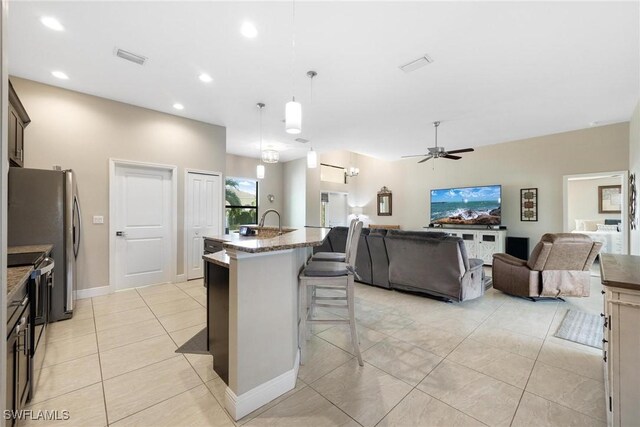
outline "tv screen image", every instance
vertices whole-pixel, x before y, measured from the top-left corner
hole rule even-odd
[[[435,189],[430,192],[431,208],[430,223],[439,224],[464,225],[501,225],[501,185],[492,185],[490,186],[483,186],[445,189]]]

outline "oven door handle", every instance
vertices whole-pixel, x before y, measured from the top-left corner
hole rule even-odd
[[[46,263],[44,266],[39,268],[33,272],[31,277],[34,278],[48,274],[52,271],[55,265],[54,259],[50,258],[45,258],[44,263]]]

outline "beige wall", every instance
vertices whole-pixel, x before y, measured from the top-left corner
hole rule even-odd
[[[621,219],[621,213],[615,214],[611,213],[605,214],[599,213],[598,198],[598,187],[610,185],[622,185],[622,176],[591,179],[585,179],[569,180],[567,184],[567,231],[571,231],[575,229],[575,219],[598,220],[598,223],[604,223],[604,219]]]
[[[184,240],[183,235],[183,210],[184,168],[225,172],[226,131],[224,127],[204,123],[17,78],[12,78],[12,82],[32,121],[25,131],[25,167],[48,169],[55,165],[73,169],[77,174],[84,229],[78,263],[79,290],[109,285],[109,182],[108,159],[112,158],[174,165],[178,166],[178,230],[177,273],[183,273]],[[103,215],[106,223],[98,225],[91,224],[92,215]]]
[[[637,191],[640,191],[640,107],[640,101],[637,105],[630,121],[629,132],[629,163],[628,165],[630,173],[636,174],[636,185]],[[640,221],[638,221],[638,214],[639,206],[637,201],[636,204],[636,229],[630,231],[630,253],[633,255],[640,255]],[[640,193],[636,196],[640,198]]]
[[[420,164],[414,159],[389,162],[364,156],[358,156],[360,170],[353,198],[356,204],[363,206],[372,223],[400,224],[404,229],[420,229],[429,223],[429,190],[436,188],[498,184],[503,185],[503,222],[508,228],[508,236],[530,237],[532,247],[545,232],[561,232],[563,228],[563,175],[626,170],[628,166],[629,146],[629,123],[621,123],[476,148],[475,152],[463,155],[463,160],[453,161],[441,159]],[[519,189],[537,187],[539,191],[539,222],[520,222]],[[382,185],[388,186],[393,191],[393,217],[377,217],[376,212],[376,194]],[[638,166],[640,170],[640,148]]]
[[[357,155],[344,150],[341,150],[318,154],[318,167],[314,169],[307,169],[306,184],[306,225],[317,226],[321,226],[321,192],[334,192],[349,193],[348,204],[353,206],[352,196],[355,192],[356,178],[347,178],[347,183],[345,184],[320,181],[321,168],[320,170],[320,164],[324,164],[348,168],[352,160],[355,162]]]
[[[258,185],[258,219],[266,209],[275,209],[282,214],[283,202],[284,197],[283,190],[283,163],[276,163],[274,164],[265,164],[265,178],[261,180]],[[260,161],[259,159],[227,154],[226,157],[226,176],[229,177],[256,179],[256,167]],[[277,216],[274,214],[269,214],[265,221],[265,225],[278,226]],[[273,202],[269,202],[268,197],[269,194],[273,194],[275,198]],[[288,224],[282,223],[283,226]]]

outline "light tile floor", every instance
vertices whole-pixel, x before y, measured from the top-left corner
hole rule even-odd
[[[552,301],[534,302],[508,296],[491,288],[480,300],[448,304],[417,296],[356,284],[357,316],[365,366],[359,367],[352,353],[347,327],[314,327],[307,363],[300,368],[297,388],[236,423],[257,426],[343,426],[457,426],[508,425],[605,426],[605,405],[601,351],[553,337],[568,308],[598,313],[603,305],[598,276],[592,278],[591,297],[568,299],[566,303]],[[51,340],[41,378],[30,409],[69,410],[71,417],[67,422],[55,421],[54,425],[103,426],[230,426],[234,424],[223,408],[225,385],[212,369],[212,356],[177,354],[173,351],[205,326],[205,291],[200,280],[185,283],[154,286],[79,301],[74,319],[53,324],[49,331]],[[47,422],[37,421],[25,425],[45,426]]]

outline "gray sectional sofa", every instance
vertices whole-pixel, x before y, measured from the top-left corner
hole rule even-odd
[[[490,279],[485,277],[481,260],[468,258],[463,240],[443,232],[417,232],[396,230],[364,229],[360,239],[356,267],[360,282],[381,287],[421,293],[446,300],[463,301],[483,296]],[[314,251],[344,252],[346,237],[348,231],[347,227],[334,227],[321,246],[316,247]]]

